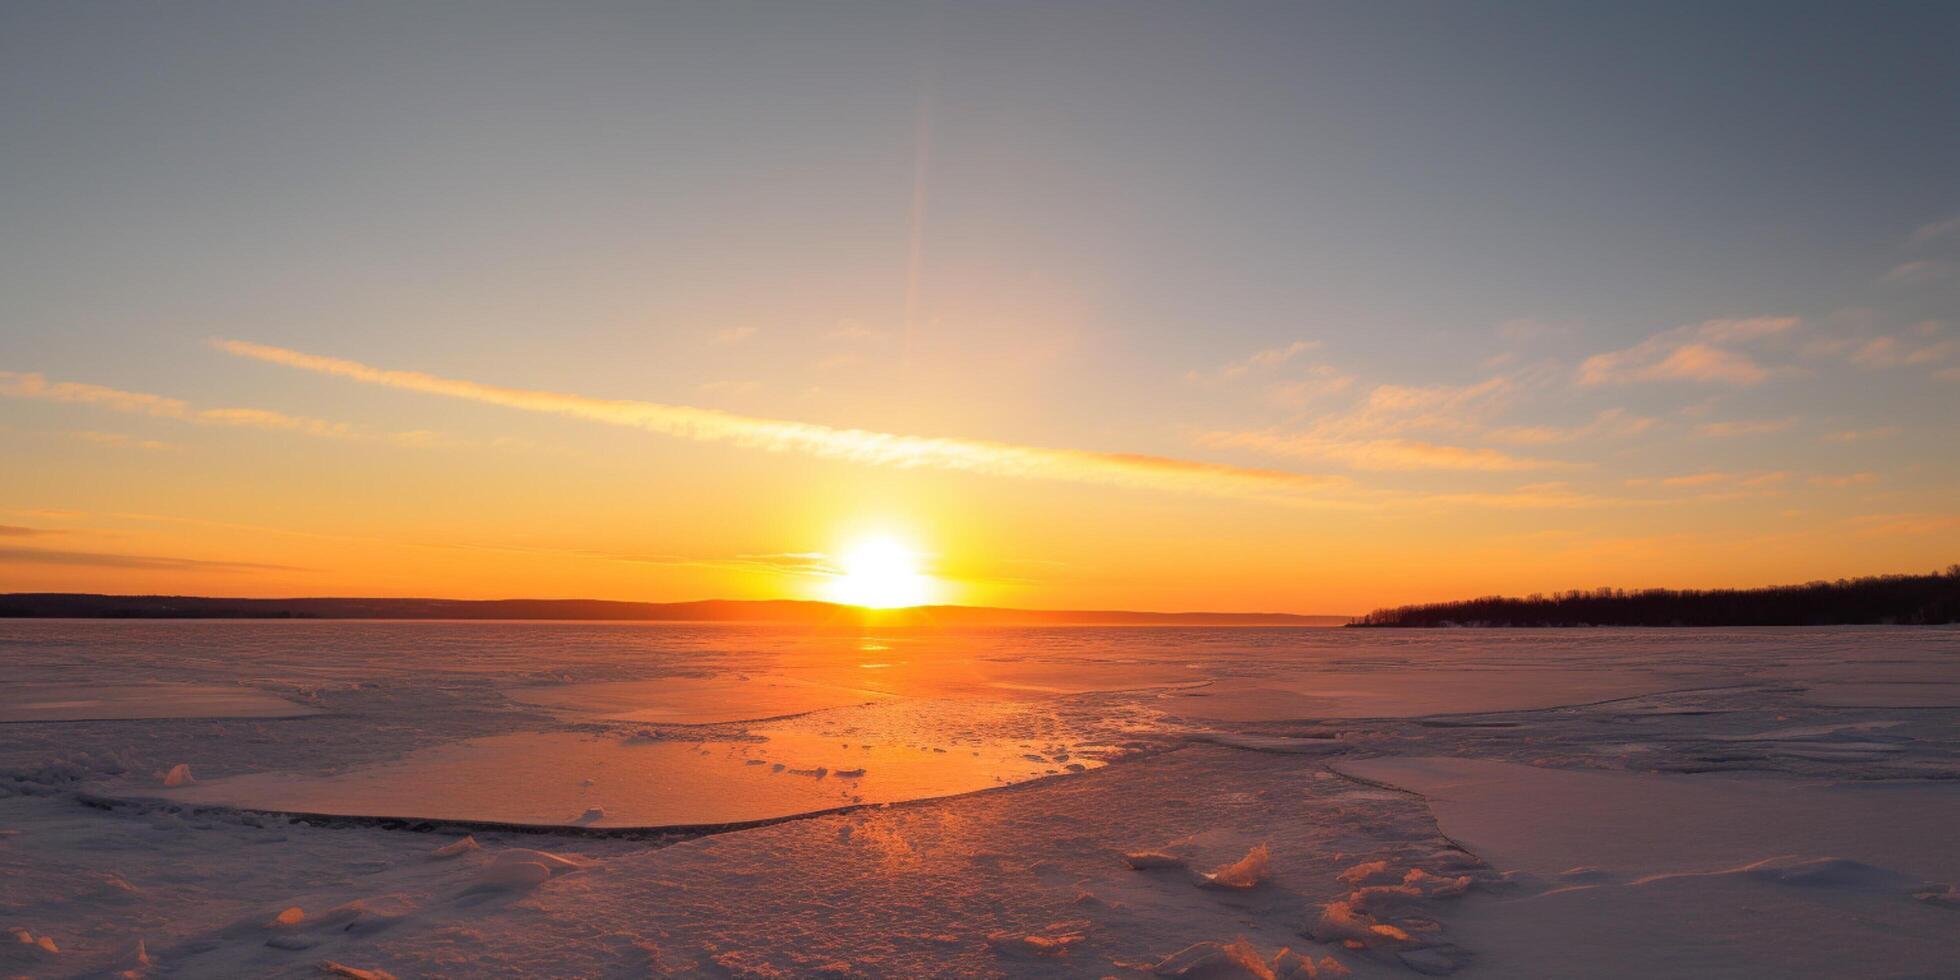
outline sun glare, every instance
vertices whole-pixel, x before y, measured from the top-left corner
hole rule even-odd
[[[894,538],[880,536],[859,541],[839,557],[839,573],[829,586],[830,597],[837,602],[873,608],[890,608],[925,604],[931,599],[932,579],[922,571],[918,553]]]

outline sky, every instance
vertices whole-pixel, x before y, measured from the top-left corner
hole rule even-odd
[[[849,554],[873,541],[913,556],[937,601],[1039,607],[1359,613],[1385,604],[1573,588],[1745,586],[1930,569],[1960,561],[1960,7],[1943,3],[1125,3],[13,3],[0,8],[0,570],[0,591],[640,599],[834,597]]]

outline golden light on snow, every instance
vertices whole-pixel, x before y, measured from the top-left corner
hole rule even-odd
[[[838,557],[838,574],[829,585],[828,594],[833,601],[872,608],[891,608],[921,605],[932,600],[934,581],[923,570],[918,552],[889,534],[863,538],[853,544]]]

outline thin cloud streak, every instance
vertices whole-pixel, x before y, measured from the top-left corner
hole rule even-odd
[[[241,572],[292,572],[309,570],[293,566],[270,564],[190,559],[173,557],[73,551],[31,548],[8,547],[0,549],[0,564],[56,565],[65,566],[168,571]]]
[[[176,448],[171,444],[157,440],[142,439],[121,433],[83,430],[72,433],[74,437],[83,441],[98,445],[120,448],[137,449],[149,451],[160,451]]]
[[[347,423],[293,415],[259,408],[219,408],[197,409],[182,399],[79,382],[54,382],[37,373],[0,371],[0,397],[88,405],[116,411],[197,424],[295,433],[340,440],[377,440],[405,446],[434,446],[445,441],[439,433],[424,431],[371,433]],[[79,438],[103,444],[134,446],[147,449],[170,448],[168,444],[153,440],[139,441],[117,433],[77,433]]]
[[[1499,472],[1567,467],[1572,463],[1515,456],[1490,448],[1458,446],[1398,438],[1340,441],[1267,430],[1241,432],[1210,432],[1198,437],[1203,444],[1220,448],[1248,449],[1272,455],[1334,459],[1358,470],[1393,471],[1440,470]]]
[[[632,428],[699,442],[723,443],[775,452],[788,452],[877,466],[939,469],[999,476],[1070,481],[1330,505],[1339,503],[1314,495],[1346,485],[1340,477],[1251,468],[1146,455],[1035,447],[972,439],[912,436],[740,415],[712,409],[497,386],[409,371],[383,369],[356,362],[237,340],[212,339],[213,347],[237,356],[375,385]]]
[[[1786,417],[1778,419],[1758,420],[1734,420],[1703,423],[1696,426],[1695,430],[1699,435],[1718,438],[1771,434],[1787,431],[1798,425],[1799,419],[1795,417]]]

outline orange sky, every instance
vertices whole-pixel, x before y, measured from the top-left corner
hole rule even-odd
[[[217,340],[205,348],[249,371],[271,363],[296,386],[376,403],[376,418],[404,420],[460,400],[475,431],[393,430],[257,408],[209,407],[164,396],[11,375],[0,386],[38,463],[10,485],[0,588],[27,590],[283,595],[575,596],[630,599],[829,597],[852,544],[886,536],[919,553],[938,601],[1036,606],[1357,612],[1385,603],[1592,585],[1741,585],[1934,567],[1954,551],[1959,522],[1895,477],[1720,469],[1638,478],[1626,463],[1562,460],[1557,481],[1480,472],[1317,467],[1320,473],[968,439],[886,434],[635,401],[481,385],[426,374],[390,373],[273,348]],[[1345,415],[1342,427],[1479,426],[1473,394],[1378,387]],[[1362,451],[1443,444],[1362,433],[1338,444]],[[1530,438],[1570,455],[1569,442],[1535,431]],[[1679,430],[1662,438],[1692,442],[1708,438]],[[1195,437],[1194,457],[1219,441]]]

